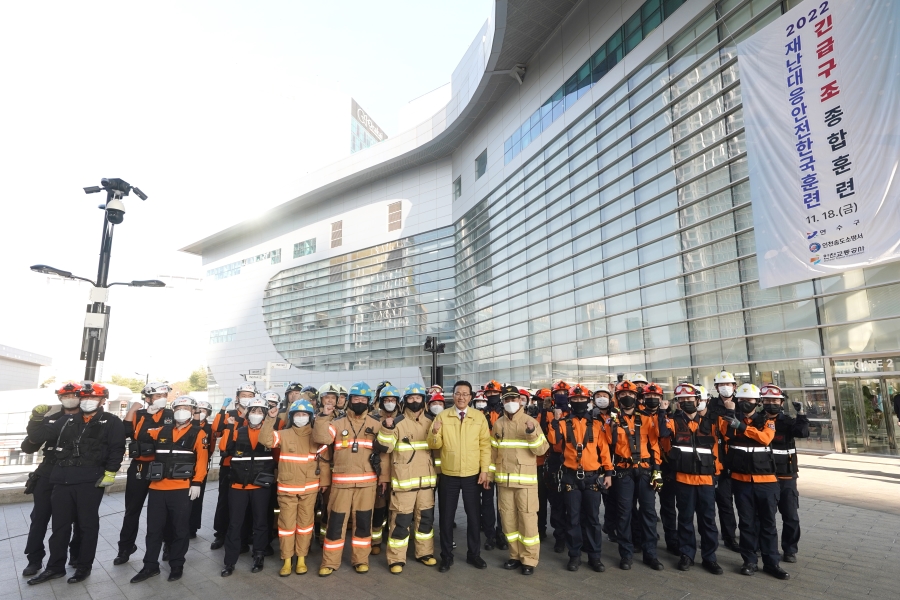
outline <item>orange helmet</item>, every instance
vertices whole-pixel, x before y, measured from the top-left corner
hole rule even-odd
[[[519,392],[520,396],[524,396],[529,399],[532,397],[530,393],[524,388],[519,388]]]
[[[632,382],[628,380],[623,380],[617,384],[615,390],[617,394],[620,392],[629,391],[637,394],[638,390],[637,386]]]
[[[580,384],[576,384],[569,389],[569,398],[581,397],[586,399],[591,396],[590,390],[586,387]]]
[[[655,383],[650,383],[643,387],[643,395],[657,395],[662,397],[664,393],[662,387]]]
[[[551,398],[552,394],[551,390],[547,388],[541,388],[533,395],[537,398],[542,399],[547,399]]]
[[[57,396],[69,394],[75,394],[80,393],[83,387],[81,384],[71,382],[63,385],[55,392]]]
[[[570,387],[566,382],[562,380],[557,380],[559,381],[554,382],[552,386],[552,392],[563,391],[568,392]]]
[[[83,398],[109,398],[109,391],[106,386],[98,383],[90,382],[85,381],[78,395]]]
[[[443,394],[440,392],[433,392],[430,397],[428,401],[429,402],[433,402],[437,401],[444,402],[445,400]]]
[[[490,392],[496,392],[497,394],[501,393],[502,387],[500,383],[495,380],[490,380],[483,388],[485,393]]]

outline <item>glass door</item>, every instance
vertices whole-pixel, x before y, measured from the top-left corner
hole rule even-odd
[[[847,452],[866,452],[867,441],[863,424],[862,414],[860,409],[858,380],[851,378],[836,378],[837,398],[841,417],[844,446]]]
[[[869,377],[865,378],[836,378],[838,400],[841,413],[845,446],[849,452],[869,452],[881,454],[898,454],[895,417],[893,413],[893,397],[900,394],[900,377]]]
[[[898,416],[894,409],[900,399],[900,377],[886,377],[882,379],[882,389],[884,393],[883,400],[883,410],[888,446],[892,454],[898,454],[898,446],[897,442],[898,434]]]

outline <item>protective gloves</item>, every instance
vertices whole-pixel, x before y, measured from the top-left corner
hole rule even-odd
[[[111,486],[115,481],[115,477],[116,473],[109,471],[105,471],[103,477],[100,478],[95,486],[98,487],[105,488]]]
[[[196,485],[191,485],[189,488],[189,495],[191,502],[199,498],[201,490],[200,486]]]
[[[32,411],[31,420],[34,421],[42,421],[44,417],[49,410],[50,409],[49,405],[42,404],[34,407]]]
[[[651,478],[650,482],[652,487],[653,487],[654,491],[659,492],[663,486],[663,482],[660,471],[652,471]]]
[[[733,428],[738,432],[746,430],[746,424],[740,419],[736,417],[732,417],[730,420],[729,425]]]

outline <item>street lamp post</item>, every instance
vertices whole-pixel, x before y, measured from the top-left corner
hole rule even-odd
[[[431,386],[434,386],[437,382],[437,375],[438,371],[437,362],[437,355],[443,353],[445,349],[445,344],[438,342],[438,337],[427,336],[424,346],[424,350],[432,354]]]
[[[157,280],[135,280],[129,283],[121,282],[108,283],[108,278],[114,225],[123,223],[125,211],[123,200],[132,191],[144,201],[148,197],[139,189],[118,178],[103,178],[100,186],[84,187],[86,195],[106,190],[107,194],[107,202],[98,207],[104,211],[104,217],[98,269],[96,281],[76,276],[70,272],[43,265],[35,265],[30,268],[36,272],[55,275],[65,278],[86,281],[92,284],[90,303],[86,313],[82,351],[82,359],[86,361],[84,380],[95,381],[96,369],[108,330],[109,307],[106,303],[108,296],[108,288],[118,284],[135,287],[165,287],[165,283]]]

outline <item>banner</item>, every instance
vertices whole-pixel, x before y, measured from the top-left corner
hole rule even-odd
[[[738,53],[760,287],[768,288],[900,259],[900,36],[900,0],[806,0],[738,46]]]

